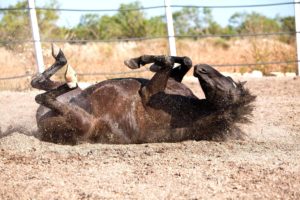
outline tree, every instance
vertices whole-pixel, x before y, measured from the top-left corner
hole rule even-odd
[[[29,33],[30,29],[28,28],[29,26],[28,10],[21,11],[15,10],[16,11],[4,10],[2,13],[1,17],[0,26],[0,35],[2,40],[6,40],[25,39],[29,39]],[[22,1],[24,2],[19,2],[15,5],[13,6],[8,7],[10,8],[15,8],[20,9],[24,8],[24,10],[27,6],[27,1]]]
[[[23,10],[4,10],[0,18],[0,37],[4,40],[17,40],[15,39],[23,40],[27,40],[31,39],[31,33],[29,17],[28,10],[26,9],[28,6],[26,0],[21,1],[14,5],[9,7],[10,8],[25,9]],[[63,35],[62,29],[55,25],[59,17],[58,12],[51,10],[37,10],[36,13],[42,39],[49,38],[61,38]],[[45,7],[56,8],[58,7],[56,0],[51,0],[49,4],[45,5]]]
[[[287,17],[279,17],[279,19],[281,30],[282,32],[286,32],[295,33],[296,29],[295,28],[295,17],[289,16]],[[284,35],[280,36],[280,40],[289,44],[291,44],[295,43],[295,34],[291,34],[293,35]]]
[[[289,16],[280,18],[279,19],[281,27],[282,32],[283,31],[289,32],[293,32],[297,31],[295,29],[295,17],[291,16]]]
[[[139,9],[141,8],[141,4],[138,2],[132,2],[134,3],[125,4],[121,4],[118,12],[115,17],[116,22],[117,22],[122,30],[123,34],[121,37],[129,38],[134,37],[145,37],[147,34],[146,25],[146,21],[144,13],[140,10]]]
[[[147,36],[165,36],[167,34],[166,23],[163,21],[164,17],[162,16],[155,16],[146,21],[146,30]]]
[[[83,39],[97,39],[101,40],[123,38],[131,38],[151,36],[158,36],[165,35],[166,31],[165,24],[163,21],[161,16],[157,17],[153,17],[149,19],[146,18],[144,13],[140,10],[141,4],[137,2],[126,4],[120,4],[119,10],[116,14],[112,16],[104,15],[100,17],[99,15],[91,14],[83,15],[78,26],[74,28],[73,32],[75,36],[72,38]]]
[[[76,39],[98,39],[98,26],[99,16],[95,14],[87,14],[82,16],[81,15],[80,21],[77,27],[74,31],[75,31]]]
[[[236,13],[229,18],[229,23],[231,26],[236,28],[237,32],[242,33],[261,33],[272,32],[276,32],[280,31],[280,27],[279,23],[276,19],[272,19],[265,16],[256,12],[253,12],[249,14],[247,13]]]
[[[178,35],[197,35],[212,34],[216,34],[221,33],[222,29],[222,28],[218,23],[213,20],[212,14],[210,9],[206,8],[201,9],[195,8],[183,8],[182,10],[174,12],[173,15],[174,21],[175,33]]]
[[[174,12],[173,15],[174,24],[175,34],[178,35],[187,35],[196,33],[201,32],[201,28],[202,28],[201,24],[200,17],[199,9],[195,8],[183,8],[182,10]]]

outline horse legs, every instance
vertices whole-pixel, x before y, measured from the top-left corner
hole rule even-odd
[[[192,66],[192,62],[190,58],[188,57],[184,57],[170,56],[171,61],[174,63],[179,63],[180,65],[174,68],[172,68],[170,73],[169,77],[174,79],[175,81],[180,82],[181,82],[186,73],[187,73]],[[132,69],[135,69],[140,67],[140,65],[143,65],[151,63],[156,62],[159,57],[159,56],[144,55],[142,56],[125,61],[125,65]],[[157,68],[155,69],[156,68],[152,66],[152,69],[150,66],[150,70],[156,72]]]
[[[73,128],[70,123],[67,122],[65,117],[61,116],[54,116],[52,117],[46,118],[39,122],[38,124],[39,130],[41,133],[41,140],[43,141],[57,143],[74,145],[78,143],[78,140],[76,136],[76,129]]]
[[[68,84],[64,84],[56,88],[48,91],[44,93],[40,94],[35,97],[36,102],[46,107],[47,107],[65,117],[69,123],[73,123],[75,128],[76,127],[81,131],[85,131],[89,129],[90,122],[92,121],[92,116],[84,110],[81,108],[77,106],[72,106],[71,104],[63,103],[57,100],[56,97],[57,97],[72,90],[77,88],[70,88]]]
[[[175,63],[179,63],[180,65],[172,69],[170,73],[170,77],[177,81],[178,82],[182,82],[182,80],[185,75],[189,70],[192,66],[192,60],[188,57],[176,57],[172,56],[172,59],[173,57]]]
[[[154,95],[165,90],[169,78],[172,74],[174,79],[180,82],[188,70],[192,65],[191,60],[187,57],[182,57],[162,56],[145,55],[143,56],[125,61],[125,63],[128,67],[133,69],[138,68],[143,65],[150,63],[154,63],[150,67],[150,71],[156,72],[152,78],[147,84],[147,85],[141,88],[140,93],[144,104],[148,103],[152,95]],[[173,68],[175,62],[181,64],[179,67]]]
[[[52,89],[56,88],[60,85],[62,85],[62,83],[60,82],[55,82],[49,79],[54,74],[66,64],[67,64],[67,61],[64,55],[64,54],[56,45],[52,44],[52,56],[54,57],[55,61],[53,65],[40,74],[38,74],[32,79],[31,84],[32,87],[35,88],[43,90],[48,91]]]

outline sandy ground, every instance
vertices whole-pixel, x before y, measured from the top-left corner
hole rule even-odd
[[[0,125],[2,133],[0,131],[0,199],[300,199],[300,78],[263,78],[248,80],[247,86],[257,97],[252,124],[240,126],[247,134],[246,140],[230,140],[222,142],[200,141],[187,141],[179,143],[172,143],[129,145],[84,144],[77,146],[65,146],[42,142],[32,135],[37,135],[37,129],[35,121],[35,112],[38,106],[33,100],[38,91],[24,92],[0,92]],[[189,83],[190,88],[194,88],[197,94],[202,95],[196,83]]]

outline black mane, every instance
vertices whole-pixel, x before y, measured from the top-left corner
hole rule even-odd
[[[236,139],[243,139],[245,134],[239,127],[238,124],[250,123],[250,117],[252,116],[252,112],[254,108],[253,102],[255,101],[256,97],[255,95],[252,95],[248,89],[244,88],[242,83],[238,82],[237,86],[241,91],[241,95],[238,101],[226,107],[216,111],[214,117],[214,126],[211,127],[211,134],[204,137],[200,139],[214,140],[218,141],[225,140],[229,138]]]

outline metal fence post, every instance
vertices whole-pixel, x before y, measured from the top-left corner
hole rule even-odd
[[[175,37],[173,23],[172,10],[171,12],[170,1],[172,0],[164,0],[165,4],[165,10],[167,23],[168,37],[169,45],[170,55],[172,56],[176,56],[176,48]]]
[[[294,3],[295,13],[295,22],[296,38],[296,42],[297,56],[297,60],[298,68],[297,75],[300,76],[300,0],[294,0],[295,4]]]
[[[38,26],[36,13],[35,6],[35,0],[28,0],[28,4],[30,19],[31,23],[32,33],[35,50],[36,61],[38,69],[38,72],[41,73],[44,71],[44,63],[43,58],[41,45],[40,40],[39,30]]]

